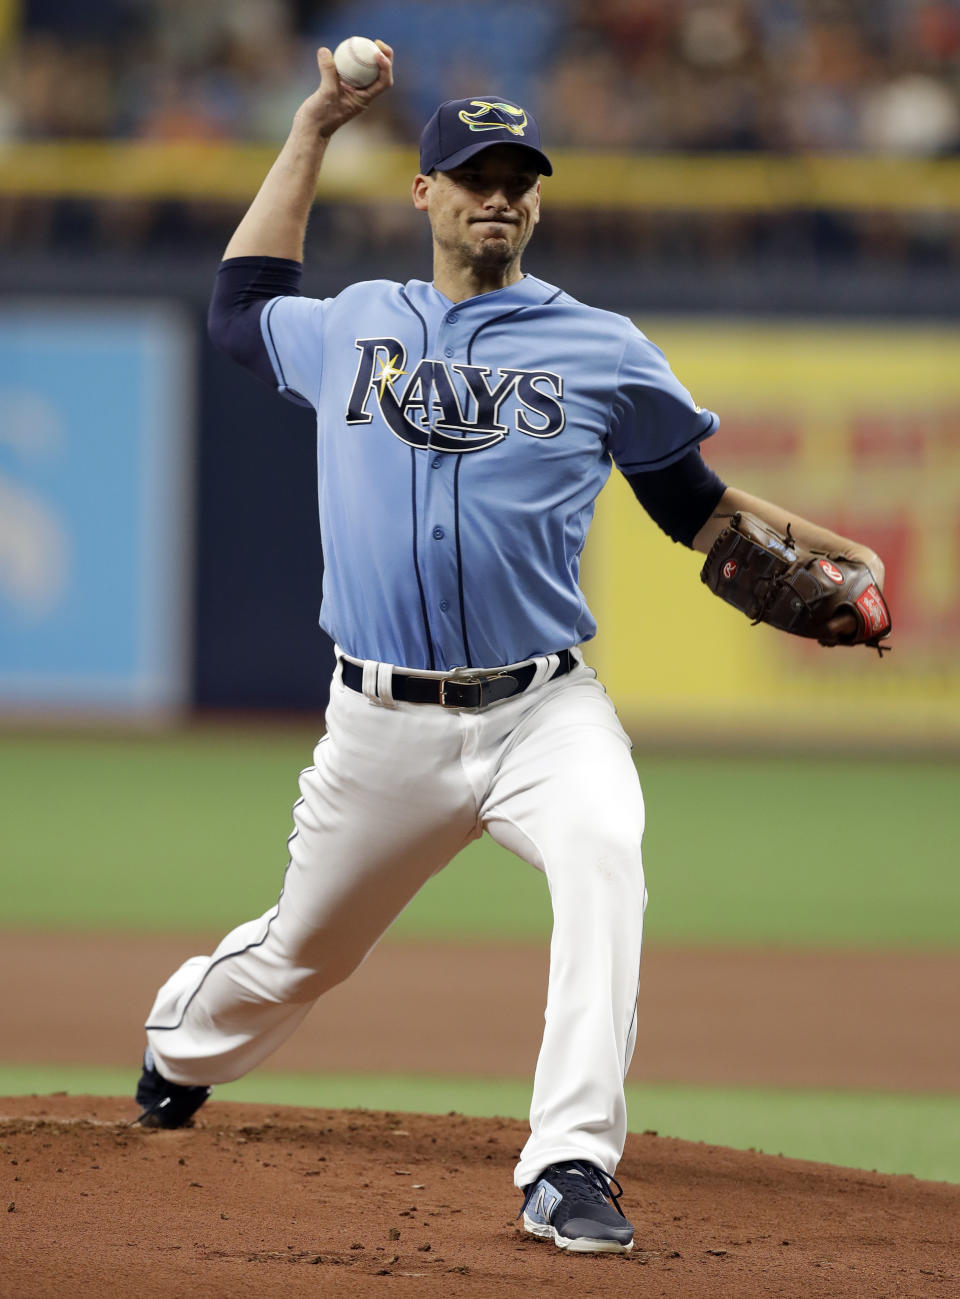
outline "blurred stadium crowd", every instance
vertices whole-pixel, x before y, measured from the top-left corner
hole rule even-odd
[[[19,191],[1,148],[50,141],[193,141],[271,147],[285,137],[295,108],[316,84],[315,48],[359,32],[383,37],[397,49],[397,86],[336,145],[352,167],[362,167],[365,147],[416,143],[422,124],[441,99],[464,94],[496,94],[521,100],[540,118],[547,147],[703,159],[786,159],[804,184],[806,159],[824,156],[902,159],[914,163],[960,157],[960,0],[483,0],[68,0],[0,0],[0,245],[36,252],[94,250],[101,260],[160,249],[181,260],[217,252],[248,201],[101,190],[94,175],[88,193]],[[946,302],[945,275],[960,263],[960,234],[952,209],[927,192],[916,210],[894,212],[852,183],[854,201],[841,206],[668,203],[652,189],[641,207],[617,204],[618,171],[614,164],[585,207],[552,205],[536,239],[539,274],[562,276],[579,265],[595,277],[606,264],[610,300],[623,292],[622,261],[662,279],[664,301],[702,305],[705,274],[735,276],[734,295],[749,291],[754,305],[778,293],[777,275],[794,286],[793,304],[832,309],[839,296],[815,285],[809,272],[839,265],[885,275],[887,286],[864,307],[901,306],[900,268],[910,268],[909,293]],[[388,273],[401,276],[424,234],[408,204],[318,202],[307,241],[359,269],[372,252]],[[27,264],[9,258],[8,288],[18,289]],[[97,176],[126,174],[100,153]],[[730,302],[731,284],[717,282],[716,299]],[[681,182],[693,199],[700,171]],[[46,153],[38,166],[57,167]]]
[[[283,0],[7,0],[4,90],[0,94],[0,140],[63,137],[274,140],[284,137],[293,111],[313,82],[315,46],[357,32],[380,35],[398,50],[398,90],[365,128],[409,143],[438,99],[463,93],[494,92],[524,100],[540,118],[550,144],[642,150],[890,151],[935,156],[960,151],[960,4],[955,0],[487,0],[482,5],[454,0],[353,0],[349,4]]]

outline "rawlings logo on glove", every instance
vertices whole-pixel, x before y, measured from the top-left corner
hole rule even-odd
[[[815,639],[824,646],[866,644],[881,654],[890,647],[879,644],[892,627],[891,613],[869,568],[862,562],[815,553],[798,546],[789,529],[783,538],[754,515],[738,511],[714,541],[701,571],[701,579],[715,594],[747,615],[755,625],[761,622],[796,635]],[[849,631],[837,631],[836,619],[849,627]]]

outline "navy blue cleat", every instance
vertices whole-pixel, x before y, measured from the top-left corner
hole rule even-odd
[[[537,1180],[527,1187],[521,1212],[525,1231],[542,1238],[552,1239],[558,1247],[574,1252],[600,1252],[625,1253],[633,1248],[633,1227],[617,1204],[623,1190],[617,1181],[587,1162],[571,1161],[547,1167]]]
[[[189,1086],[173,1083],[162,1077],[155,1067],[152,1053],[148,1047],[144,1057],[142,1072],[135,1093],[136,1100],[143,1112],[132,1122],[147,1128],[175,1129],[191,1125],[195,1113],[211,1094],[212,1088],[208,1086]]]

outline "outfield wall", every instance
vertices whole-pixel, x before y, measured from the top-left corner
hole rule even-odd
[[[941,327],[786,322],[656,319],[641,322],[700,403],[720,413],[721,427],[703,453],[725,480],[871,544],[887,562],[887,591],[894,617],[893,652],[880,662],[870,650],[830,650],[762,627],[751,628],[741,616],[708,593],[698,580],[700,558],[667,541],[641,511],[617,475],[602,495],[584,561],[584,585],[601,629],[589,653],[632,731],[639,734],[693,732],[836,737],[855,742],[894,738],[960,740],[960,330]]]
[[[198,310],[163,301],[50,299],[6,314],[0,363],[0,715],[30,710],[136,716],[189,708],[321,709],[331,666],[330,645],[315,625],[320,596],[320,551],[314,499],[312,421],[209,348]],[[748,624],[700,585],[698,557],[667,541],[639,508],[617,473],[601,496],[584,560],[583,585],[602,630],[587,651],[637,738],[725,735],[878,741],[960,743],[960,366],[960,328],[919,322],[855,323],[651,316],[637,317],[699,401],[720,413],[721,428],[704,453],[725,479],[873,544],[887,561],[895,650],[880,663],[871,651],[831,651]]]
[[[193,385],[194,350],[186,315],[176,303],[36,300],[5,304],[0,311],[0,705],[9,710],[66,709],[113,716],[152,716],[182,709],[190,697],[189,638],[193,509],[190,466],[196,398]]]

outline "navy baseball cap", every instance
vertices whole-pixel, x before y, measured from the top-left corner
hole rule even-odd
[[[523,108],[494,96],[450,100],[441,104],[424,128],[420,140],[420,169],[422,174],[429,174],[432,170],[447,171],[461,165],[475,154],[493,145],[506,143],[526,148],[535,160],[541,174],[552,175],[552,165],[540,147],[540,132],[536,120]]]

